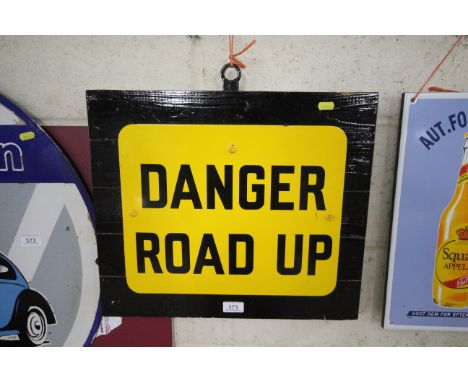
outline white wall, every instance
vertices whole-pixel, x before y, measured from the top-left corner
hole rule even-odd
[[[378,91],[380,96],[366,246],[359,318],[355,321],[216,319],[174,319],[175,345],[376,345],[468,345],[468,333],[416,331],[384,331],[380,325],[382,313],[388,242],[401,93],[405,91],[416,91],[454,40],[454,36],[438,37],[269,37],[259,36],[255,46],[240,58],[247,64],[241,83],[241,90],[292,91]],[[0,37],[0,92],[14,100],[42,123],[50,125],[87,125],[85,94],[86,89],[221,90],[220,69],[227,59],[227,37],[193,37],[179,36],[175,37]],[[430,84],[468,91],[468,40],[465,39],[449,58]],[[235,51],[249,41],[252,37],[237,37]]]

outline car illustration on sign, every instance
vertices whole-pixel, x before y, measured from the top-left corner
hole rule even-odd
[[[49,304],[42,294],[30,288],[27,282],[19,270],[7,257],[0,253],[0,337],[18,336],[21,345],[28,346],[39,346],[45,343],[48,332],[48,325],[56,323],[56,318]]]

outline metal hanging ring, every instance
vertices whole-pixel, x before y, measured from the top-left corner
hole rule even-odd
[[[226,91],[238,91],[239,89],[239,84],[241,77],[241,70],[239,66],[235,64],[227,63],[222,67],[221,72],[221,77],[223,81],[223,89]],[[226,78],[225,73],[229,68],[233,68],[236,70],[237,74],[236,78],[232,79],[230,79]]]

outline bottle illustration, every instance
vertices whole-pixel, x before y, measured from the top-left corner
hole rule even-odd
[[[438,240],[433,282],[433,299],[436,304],[446,307],[461,308],[468,307],[468,133],[464,134],[464,154],[462,164],[460,168],[457,185],[452,199],[442,213],[439,224]]]

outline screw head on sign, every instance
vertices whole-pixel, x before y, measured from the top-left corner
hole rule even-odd
[[[232,154],[237,152],[238,150],[238,149],[237,145],[233,144],[229,144],[227,151]]]

